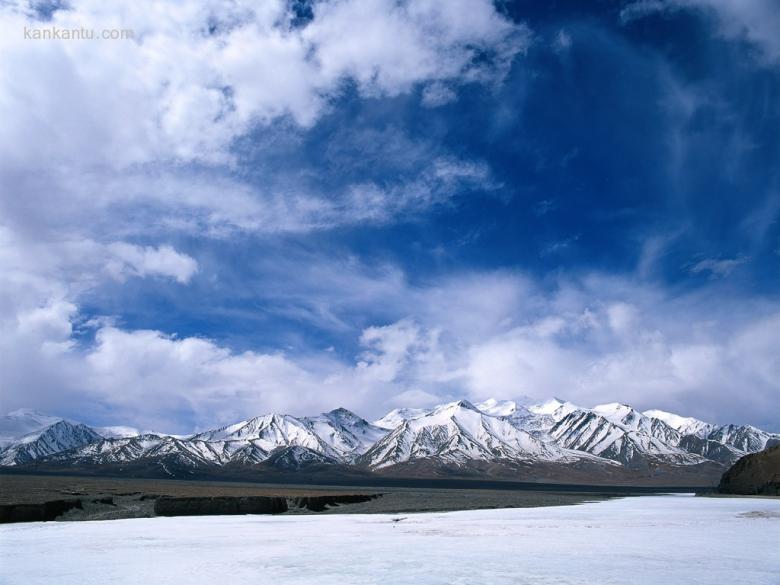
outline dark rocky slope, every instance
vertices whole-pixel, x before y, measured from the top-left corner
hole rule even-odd
[[[776,496],[780,495],[780,445],[776,445],[760,452],[747,455],[739,459],[723,476],[719,485],[719,491],[723,493],[752,495],[771,495]]]

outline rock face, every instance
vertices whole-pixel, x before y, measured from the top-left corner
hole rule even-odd
[[[79,423],[75,424],[65,420],[61,420],[48,427],[25,436],[17,443],[4,450],[0,456],[0,465],[15,465],[24,464],[49,455],[92,444],[103,439],[99,434],[89,427]]]
[[[55,519],[69,510],[75,508],[82,508],[81,500],[76,499],[71,500],[55,500],[41,503],[25,504],[14,504],[0,505],[0,523],[25,522],[50,521]]]
[[[771,447],[760,452],[747,455],[738,460],[722,477],[718,490],[723,493],[754,495],[780,495],[780,445]]]
[[[154,513],[159,516],[215,515],[271,514],[287,512],[287,499],[280,497],[250,496],[246,497],[162,497],[155,500]]]
[[[381,497],[381,494],[359,494],[351,495],[348,494],[344,495],[309,496],[294,498],[291,500],[297,507],[308,509],[309,511],[318,512],[323,511],[329,507],[338,506],[342,504],[350,504],[366,502]]]

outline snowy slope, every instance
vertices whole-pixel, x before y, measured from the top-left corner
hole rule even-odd
[[[263,452],[268,453],[279,447],[298,446],[307,448],[333,458],[339,458],[340,454],[330,445],[316,434],[307,421],[288,415],[272,413],[195,435],[190,440],[209,442],[240,442],[249,447],[253,447]]]
[[[476,405],[481,412],[507,420],[516,427],[529,432],[538,437],[544,436],[555,423],[569,412],[578,408],[573,404],[552,399],[544,403],[525,406],[514,401],[491,398]]]
[[[309,417],[302,419],[311,431],[325,443],[345,461],[364,453],[380,439],[388,433],[387,429],[379,427],[368,422],[354,413],[344,408],[339,408],[315,417]]]
[[[302,585],[364,585],[374,583],[401,585],[485,584],[494,585],[629,585],[777,585],[780,572],[780,501],[767,499],[666,496],[624,498],[567,506],[394,515],[382,514],[202,516],[83,522],[0,524],[0,566],[6,583],[30,585],[168,585],[172,584],[255,583],[261,571],[271,582]]]
[[[265,464],[280,470],[288,470],[297,471],[313,464],[330,464],[337,463],[337,461],[313,450],[298,446],[292,446],[288,447],[282,447],[272,451],[265,460]]]
[[[681,436],[680,440],[675,444],[693,453],[699,454],[709,459],[731,464],[745,454],[756,452],[764,449],[770,440],[780,440],[780,435],[769,433],[750,425],[727,425],[719,426],[690,417],[686,417],[659,410],[648,410],[643,414],[656,420],[662,421],[679,432]]]
[[[552,398],[546,401],[528,406],[528,410],[534,414],[550,416],[557,422],[573,411],[579,410],[579,407],[567,401],[563,401],[556,398]]]
[[[63,419],[60,417],[51,416],[31,409],[19,409],[0,417],[0,449],[2,449],[18,440],[24,436],[44,429]]]
[[[489,398],[483,402],[476,404],[475,407],[482,412],[488,415],[496,417],[505,417],[510,418],[517,415],[524,416],[531,413],[525,407],[512,400],[500,400],[493,398]]]
[[[607,404],[588,409],[581,409],[573,411],[557,422],[550,432],[551,437],[564,447],[583,451],[628,465],[637,465],[655,459],[677,464],[694,464],[703,462],[703,457],[689,453],[664,440],[672,437],[679,443],[679,435],[664,423],[645,416],[628,406],[619,404]],[[660,429],[659,424],[666,427]]]
[[[247,443],[243,441],[228,441],[210,442],[192,439],[180,439],[175,437],[152,434],[143,434],[135,437],[102,440],[51,456],[50,461],[66,461],[87,465],[98,465],[120,463],[150,459],[158,459],[165,460],[189,467],[196,467],[206,465],[222,465],[234,459],[252,459],[248,452],[241,453],[243,448],[246,452]],[[257,462],[265,458],[269,452],[261,450]]]
[[[74,448],[93,443],[102,439],[95,431],[83,424],[74,424],[64,420],[60,420],[49,427],[24,436],[9,447],[0,453],[0,465],[17,465],[27,463],[40,458]]]
[[[406,420],[392,432],[373,446],[359,461],[373,468],[381,468],[408,461],[432,458],[445,463],[461,465],[471,460],[488,461],[502,459],[517,461],[536,459],[548,461],[563,460],[567,454],[555,445],[541,441],[525,431],[517,428],[505,419],[487,415],[467,401],[459,401],[440,406],[427,414]]]
[[[707,439],[732,447],[744,453],[750,453],[759,451],[764,449],[770,439],[780,440],[780,435],[768,433],[750,425],[736,425],[730,424],[716,428],[707,435]]]
[[[644,411],[643,415],[662,421],[679,432],[683,435],[695,435],[700,437],[704,437],[717,427],[716,426],[697,419],[692,417],[685,417],[672,413],[655,409]]]
[[[381,418],[372,423],[376,426],[388,430],[392,430],[400,426],[404,421],[419,417],[430,413],[431,409],[411,408],[399,408],[391,411]]]
[[[297,418],[289,415],[270,414],[195,435],[191,439],[212,442],[243,442],[246,447],[254,447],[254,453],[268,453],[280,447],[302,447],[320,454],[329,459],[347,461],[364,452],[388,432],[370,423],[348,410],[340,408],[314,417]],[[247,452],[242,452],[241,457],[247,456]]]
[[[190,436],[176,436],[138,431],[131,427],[93,427],[23,409],[2,417],[0,429],[9,443],[0,452],[0,465],[18,465],[38,460],[89,465],[117,464],[136,461],[172,463],[186,467],[267,464],[286,469],[297,469],[313,463],[355,464],[377,469],[411,461],[428,460],[461,467],[471,461],[496,462],[557,462],[563,464],[590,458],[590,463],[643,466],[652,461],[676,465],[694,465],[709,460],[727,466],[745,454],[760,450],[780,437],[745,424],[720,426],[658,410],[640,412],[628,405],[613,402],[587,409],[555,398],[528,406],[509,400],[489,399],[475,406],[464,400],[428,409],[398,408],[373,424],[343,407],[317,416],[298,417],[282,414],[268,414]],[[33,429],[20,437],[17,433]]]

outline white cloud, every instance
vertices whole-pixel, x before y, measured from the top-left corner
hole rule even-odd
[[[282,353],[270,354],[251,352],[235,353],[209,340],[191,337],[179,339],[154,331],[128,331],[107,327],[97,331],[95,346],[85,354],[81,363],[88,397],[119,409],[128,416],[152,424],[171,424],[183,414],[191,416],[200,423],[237,420],[244,416],[269,411],[296,412],[301,405],[312,406],[325,404],[324,395],[338,402],[339,393],[347,390],[328,383],[327,372],[337,365],[325,359],[307,367],[285,357]]]
[[[133,245],[123,242],[116,242],[106,246],[110,256],[105,267],[113,277],[124,280],[128,276],[156,276],[171,277],[183,284],[188,283],[197,270],[197,262],[189,256],[178,252],[170,246],[166,245],[155,247],[149,246],[145,247]]]
[[[268,307],[350,336],[360,345],[353,358],[305,347],[289,352],[234,351],[216,341],[195,337],[178,337],[158,331],[130,330],[98,321],[94,343],[77,343],[75,332],[84,328],[74,304],[63,299],[22,309],[4,329],[0,383],[8,391],[8,404],[55,409],[78,402],[92,418],[107,412],[139,425],[182,431],[235,420],[273,410],[307,414],[342,405],[372,417],[399,405],[423,406],[456,398],[560,396],[585,405],[618,400],[643,408],[659,407],[719,422],[744,422],[777,427],[773,406],[780,392],[775,342],[780,334],[780,307],[770,303],[746,304],[706,292],[671,297],[648,283],[594,275],[581,279],[542,283],[511,272],[462,274],[422,285],[411,285],[397,269],[338,263],[312,258],[311,270],[298,268],[294,276],[264,297]],[[350,317],[373,309],[388,316],[356,331]],[[279,307],[273,299],[283,299],[287,304]]]
[[[639,0],[624,7],[620,13],[621,22],[625,24],[658,12],[669,12],[684,9],[693,9],[702,11],[715,17],[718,27],[718,34],[725,38],[748,41],[759,47],[765,58],[774,63],[780,58],[780,13],[774,0]]]
[[[426,86],[422,93],[422,102],[426,107],[433,108],[448,104],[457,100],[457,95],[455,91],[443,83],[436,82]]]
[[[741,257],[730,259],[717,259],[707,258],[699,261],[692,265],[688,270],[693,274],[709,274],[711,278],[721,278],[729,276],[733,271],[750,260],[748,257]]]
[[[0,83],[0,117],[5,121],[0,130],[0,152],[7,164],[26,166],[40,160],[117,168],[148,162],[200,160],[210,163],[229,162],[231,141],[254,127],[286,116],[304,128],[314,123],[350,79],[364,95],[397,95],[411,90],[415,85],[434,81],[489,82],[501,77],[512,58],[528,46],[528,30],[500,16],[489,0],[459,0],[445,4],[428,0],[336,0],[314,4],[314,19],[304,27],[293,27],[287,1],[269,0],[259,5],[211,0],[187,6],[162,4],[150,11],[130,0],[113,1],[109,7],[97,0],[75,0],[43,22],[21,1],[4,3],[0,9],[0,50],[8,67]],[[135,38],[121,41],[32,40],[24,38],[24,28],[132,29]]]
[[[0,48],[6,68],[0,79],[0,161],[0,238],[8,233],[13,246],[0,251],[18,279],[36,279],[42,288],[62,288],[56,294],[72,301],[103,278],[169,277],[185,285],[197,271],[197,261],[164,243],[180,233],[226,237],[238,231],[268,234],[305,232],[355,224],[384,223],[448,203],[463,188],[495,189],[489,168],[479,161],[462,160],[403,136],[400,150],[383,136],[375,156],[384,162],[395,156],[414,161],[399,172],[397,182],[356,181],[337,189],[323,188],[311,170],[297,168],[287,173],[272,162],[260,180],[247,181],[232,147],[236,139],[265,126],[264,136],[302,134],[327,111],[350,83],[364,96],[392,96],[440,83],[454,90],[462,83],[498,83],[512,59],[528,46],[528,29],[501,16],[489,0],[459,1],[455,3],[337,0],[315,3],[314,19],[305,26],[293,26],[288,1],[253,3],[212,0],[184,6],[162,4],[150,10],[129,0],[106,4],[97,0],[76,0],[53,12],[49,20],[41,20],[33,5],[21,0],[0,4]],[[24,28],[131,28],[135,38],[123,41],[25,40]],[[274,155],[273,137],[255,147]]]

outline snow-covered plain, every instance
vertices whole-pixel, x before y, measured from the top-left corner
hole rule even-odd
[[[777,585],[780,581],[780,500],[744,498],[698,498],[686,496],[646,496],[573,506],[406,515],[246,516],[163,518],[93,522],[16,524],[0,526],[0,581],[4,584],[144,584],[268,583],[289,584],[516,584],[724,584]]]

